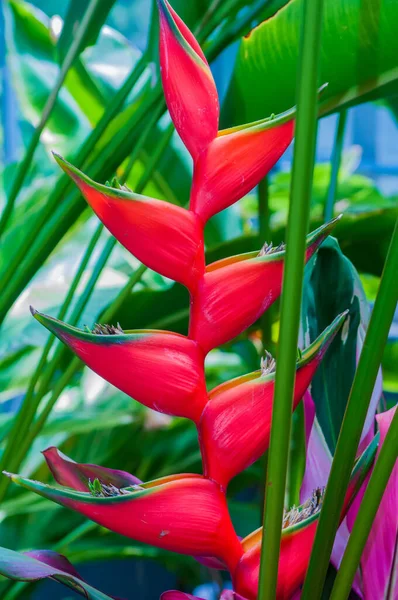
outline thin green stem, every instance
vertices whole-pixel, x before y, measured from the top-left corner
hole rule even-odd
[[[23,160],[20,164],[15,178],[4,210],[0,222],[0,237],[6,228],[14,208],[15,202],[21,189],[31,165],[36,148],[40,140],[41,135],[52,112],[56,102],[59,92],[72,65],[79,54],[81,43],[90,25],[99,4],[101,0],[90,0],[89,4],[82,20],[73,38],[73,41],[65,57],[55,85],[48,98],[42,113],[39,124],[36,127],[27,149]]]
[[[325,207],[324,216],[325,223],[333,218],[333,213],[336,197],[338,185],[338,178],[341,162],[347,116],[347,110],[343,110],[338,114],[338,119],[331,161],[331,174]]]
[[[346,549],[335,580],[330,600],[344,600],[348,598],[359,563],[374,520],[391,474],[397,460],[398,452],[398,410],[396,410],[392,421],[365,491]]]
[[[335,537],[339,522],[345,496],[372,393],[398,299],[398,288],[396,284],[396,278],[398,270],[398,222],[397,220],[382,276],[379,289],[369,324],[347,405],[324,498],[310,562],[301,600],[319,600],[321,595]]]
[[[291,425],[291,418],[300,315],[300,301],[302,293],[305,253],[305,242],[308,226],[317,130],[317,96],[323,0],[305,0],[303,6],[300,57],[298,76],[297,118],[292,177],[291,196],[286,238],[287,248],[282,292],[280,333],[273,409],[267,473],[265,512],[264,516],[258,600],[274,600],[276,596],[281,536]]]

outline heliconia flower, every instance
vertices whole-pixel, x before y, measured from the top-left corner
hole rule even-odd
[[[207,399],[204,377],[204,366],[203,352],[197,343],[181,335],[165,331],[147,330],[131,331],[124,333],[121,329],[107,326],[98,326],[91,332],[72,327],[54,318],[42,314],[32,309],[35,318],[67,345],[90,368],[113,385],[147,407],[172,415],[187,417],[196,422],[199,418]]]
[[[131,486],[138,485],[142,483],[138,478],[124,471],[111,469],[92,464],[87,464],[77,463],[62,453],[55,447],[51,447],[43,451],[46,462],[56,481],[61,485],[80,491],[88,491],[90,482],[98,479],[103,486],[107,486],[111,489],[114,488],[119,489]]]
[[[281,292],[284,266],[285,249],[266,247],[264,251],[244,254],[218,261],[208,266],[203,277],[199,282],[196,292],[192,298],[189,337],[197,341],[206,353],[210,350],[230,340],[252,325],[273,302],[279,297]],[[308,261],[332,230],[340,217],[337,218],[322,226],[307,236],[306,262]]]
[[[212,216],[231,205],[245,195],[258,184],[277,162],[292,141],[294,130],[294,121],[295,109],[291,109],[285,113],[256,122],[226,130],[220,131],[217,137],[199,157],[194,166],[194,173],[191,193],[190,208],[205,222]]]
[[[97,590],[85,582],[67,558],[55,552],[47,550],[37,550],[21,553],[0,547],[0,574],[10,579],[18,581],[33,582],[41,580],[46,578],[50,578],[70,588],[88,600],[113,600],[111,597]]]
[[[294,507],[284,515],[279,564],[276,600],[290,600],[303,583],[308,566],[323,498],[323,489],[317,488],[307,501],[298,508]],[[260,562],[262,534],[262,527],[242,541],[244,553],[233,576],[234,587],[237,592],[249,600],[256,600],[257,596]],[[377,441],[375,438],[358,460],[353,470],[349,487],[345,499],[345,505],[341,518],[345,515],[356,494],[360,488],[373,462],[377,447]]]
[[[168,477],[118,490],[102,486],[100,480],[94,480],[88,493],[67,488],[57,488],[19,476],[5,473],[17,484],[57,503],[80,513],[104,527],[124,536],[164,549],[194,556],[213,556],[223,561],[230,571],[234,571],[242,554],[241,544],[235,532],[229,516],[226,498],[216,483],[200,475],[182,474]]]
[[[203,226],[197,216],[192,212],[168,202],[154,199],[121,189],[117,189],[96,183],[83,173],[55,153],[55,158],[60,166],[74,181],[91,207],[102,222],[123,246],[147,266],[161,274],[183,284],[192,290],[198,277],[203,274],[204,268]]]
[[[256,461],[267,449],[269,442],[275,381],[275,366],[273,361],[270,368],[260,370],[227,382],[212,390],[198,426],[205,475],[216,481],[225,489],[230,479]],[[327,349],[344,322],[347,313],[342,313],[333,322],[303,353],[296,366],[296,376],[292,409],[294,410],[306,391]]]
[[[160,55],[161,75],[166,102],[172,119],[181,138],[194,159],[203,151],[216,136],[218,131],[219,107],[218,95],[213,77],[206,59],[199,45],[194,36],[166,0],[158,0],[160,20],[160,40],[159,45]]]

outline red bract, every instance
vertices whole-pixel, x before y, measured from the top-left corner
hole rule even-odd
[[[59,165],[74,181],[91,207],[103,223],[122,245],[147,266],[163,275],[181,283],[192,289],[204,269],[203,224],[194,213],[170,203],[133,193],[127,190],[117,189],[96,183],[75,167],[57,155],[54,155]]]
[[[262,255],[256,252],[241,255],[219,261],[208,266],[204,275],[198,284],[197,291],[192,298],[189,337],[197,341],[206,353],[213,348],[230,340],[252,325],[275,300],[281,295],[285,250],[278,250]],[[316,230],[307,236],[307,244],[306,261],[311,257],[336,224],[338,218]]]
[[[210,392],[209,399],[199,423],[199,438],[201,444],[205,475],[216,481],[225,489],[231,478],[246,468],[260,457],[268,447],[271,424],[275,377],[275,373],[275,372],[263,374],[260,370],[221,385]],[[297,363],[293,410],[302,398],[324,354],[343,323],[346,315],[342,313],[323,333],[316,341],[304,351],[301,358]]]
[[[242,548],[231,523],[225,497],[216,483],[200,475],[182,474],[161,479],[108,493],[107,486],[98,487],[98,496],[95,485],[92,493],[56,488],[15,475],[9,475],[18,484],[44,497],[78,512],[110,530],[138,541],[147,543],[160,548],[194,556],[213,556],[223,561],[230,571],[234,570],[242,554]]]
[[[158,0],[160,20],[160,42],[159,47],[160,53],[161,75],[166,102],[172,119],[181,138],[194,159],[205,149],[216,136],[218,131],[219,104],[216,86],[206,59],[199,45],[193,35],[171,7],[167,0]]]
[[[144,405],[160,412],[189,418],[195,421],[199,418],[207,398],[203,370],[203,353],[197,343],[181,335],[165,331],[141,330],[124,333],[117,330],[110,335],[105,327],[96,334],[70,326],[58,320],[33,311],[34,317],[44,325],[65,343],[93,370],[109,382]]]
[[[231,205],[257,185],[276,163],[288,147],[293,138],[295,110],[291,110],[277,117],[219,132],[218,136],[200,156],[195,163],[190,208],[205,222],[212,216]]]
[[[323,490],[316,490],[313,495],[305,504],[293,509],[285,515],[281,543],[281,549],[279,562],[276,600],[290,600],[293,595],[304,581],[311,553],[322,502]],[[262,527],[255,532],[242,541],[244,552],[233,578],[236,591],[249,600],[256,600],[257,596],[260,562],[262,534]],[[378,443],[374,440],[364,452],[356,464],[352,473],[350,484],[345,500],[345,505],[341,518],[343,518],[361,485],[374,459]]]

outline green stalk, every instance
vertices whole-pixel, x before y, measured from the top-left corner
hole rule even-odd
[[[32,162],[34,154],[42,133],[51,114],[55,105],[60,90],[71,67],[79,53],[82,40],[85,36],[101,0],[90,0],[89,4],[82,20],[77,30],[72,43],[65,57],[55,85],[48,98],[42,113],[39,124],[36,127],[27,149],[23,160],[20,164],[15,178],[4,210],[0,222],[0,238],[4,231],[12,214],[15,203],[26,177]]]
[[[379,289],[369,324],[357,369],[352,386],[337,444],[334,458],[324,498],[310,562],[301,600],[320,600],[336,532],[338,527],[344,499],[370,401],[398,298],[398,289],[396,282],[398,267],[398,222],[397,220],[382,276]]]
[[[398,456],[398,410],[396,410],[392,421],[370,478],[362,501],[341,563],[334,584],[330,600],[344,600],[348,598],[359,563],[374,520],[387,485]]]
[[[291,196],[286,239],[287,248],[282,292],[280,334],[268,463],[259,584],[258,600],[274,600],[276,595],[281,536],[291,425],[291,418],[300,315],[300,301],[302,294],[305,254],[305,240],[308,228],[317,128],[317,96],[323,0],[305,0],[303,5],[297,103],[297,118],[292,177]]]
[[[330,221],[333,217],[333,212],[338,186],[338,178],[341,162],[347,116],[347,110],[342,110],[338,116],[338,121],[336,131],[331,162],[331,176],[325,205],[324,218],[325,222]]]

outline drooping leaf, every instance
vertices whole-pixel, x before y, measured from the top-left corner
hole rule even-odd
[[[46,551],[33,551],[29,553],[20,553],[4,548],[0,548],[0,574],[11,579],[19,581],[37,581],[46,578],[51,578],[65,585],[84,597],[89,600],[110,600],[111,597],[97,590],[82,580],[77,572],[68,560],[64,557],[54,552]]]

